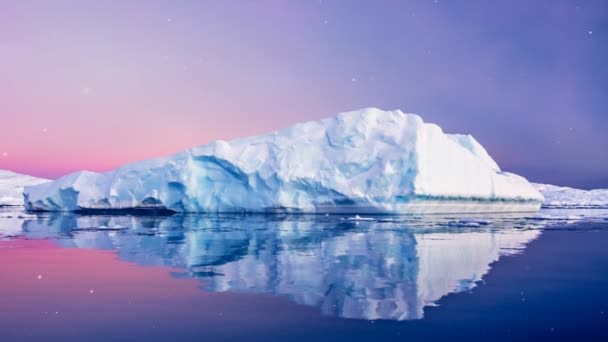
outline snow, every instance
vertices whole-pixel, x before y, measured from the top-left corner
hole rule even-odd
[[[550,208],[608,208],[608,189],[583,190],[566,187],[562,187],[545,184],[532,184],[538,191],[542,193],[545,198],[543,203],[543,207]]]
[[[49,182],[49,180],[26,175],[20,174],[5,170],[0,170],[0,206],[14,206],[23,205],[23,190],[24,186],[30,186]]]
[[[370,108],[341,114],[331,118],[299,124],[268,134],[229,141],[217,141],[166,157],[131,163],[107,173],[77,172],[43,185],[27,187],[25,191],[26,207],[31,210],[66,211],[109,209],[160,209],[178,212],[249,212],[348,213],[357,214],[520,211],[538,211],[543,197],[524,178],[502,171],[485,150],[471,135],[446,135],[437,125],[425,123],[418,115]]]

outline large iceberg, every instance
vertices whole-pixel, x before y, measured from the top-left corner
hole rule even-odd
[[[23,206],[23,194],[24,186],[36,185],[49,182],[49,180],[21,174],[5,170],[0,170],[0,206]]]
[[[608,208],[608,189],[603,189],[585,190],[546,184],[532,184],[539,192],[541,192],[545,199],[542,206],[548,208]]]
[[[165,157],[132,163],[106,173],[76,172],[49,183],[25,188],[24,196],[26,208],[30,210],[55,211],[126,210],[151,210],[171,212],[246,212],[257,213],[280,212],[315,213],[418,213],[537,211],[544,198],[522,177],[502,171],[481,145],[470,135],[445,134],[437,125],[425,123],[419,116],[398,111],[385,111],[371,108],[340,114],[334,117],[300,124],[267,134],[230,141],[217,141]]]

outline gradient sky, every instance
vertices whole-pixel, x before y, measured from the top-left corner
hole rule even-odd
[[[446,132],[471,133],[485,146],[503,169],[521,174],[531,180],[587,188],[608,186],[608,1],[505,1],[440,0],[402,1],[301,0],[275,1],[220,0],[214,1],[45,1],[4,0],[0,1],[0,168],[52,178],[80,169],[105,171],[130,161],[167,154],[211,141],[263,133],[299,122],[330,116],[336,113],[366,107],[397,109],[420,114],[425,121],[439,124]]]

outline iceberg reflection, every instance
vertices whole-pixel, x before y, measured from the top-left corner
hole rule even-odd
[[[348,318],[405,320],[422,318],[425,306],[432,305],[447,294],[471,289],[490,270],[490,265],[504,255],[516,253],[542,232],[537,229],[521,229],[523,219],[505,216],[489,218],[482,226],[451,227],[454,217],[400,217],[392,219],[350,220],[332,216],[200,216],[178,215],[165,217],[109,216],[82,216],[71,214],[51,214],[27,218],[21,223],[25,238],[51,238],[64,247],[71,247],[115,250],[121,260],[147,266],[169,266],[184,270],[173,276],[200,278],[203,290],[261,293],[285,296],[296,303],[318,307],[324,314]]]

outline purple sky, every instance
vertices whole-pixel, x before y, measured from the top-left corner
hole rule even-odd
[[[129,161],[163,155],[214,140],[258,134],[296,123],[368,106],[418,113],[427,121],[439,124],[446,132],[472,133],[505,170],[515,172],[535,181],[588,188],[608,186],[608,1],[441,1],[337,1],[252,1],[238,0],[196,1],[8,1],[0,2],[0,168],[53,178],[80,169],[104,171]]]

